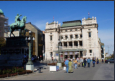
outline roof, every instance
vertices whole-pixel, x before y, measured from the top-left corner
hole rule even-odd
[[[57,22],[52,21],[54,22],[48,24],[48,25],[56,23]]]
[[[70,27],[77,26],[81,26],[81,20],[75,20],[73,21],[67,21],[63,22],[62,26],[60,27]]]
[[[2,10],[0,8],[0,14],[4,14]]]
[[[33,27],[42,32],[36,25],[34,25],[30,22],[26,23],[29,24],[31,24]]]

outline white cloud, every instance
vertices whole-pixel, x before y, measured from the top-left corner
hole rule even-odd
[[[105,46],[105,52],[107,52],[108,54],[108,50],[109,50],[109,55],[110,54],[113,53],[114,49],[114,28],[113,30],[109,29],[104,30],[106,29],[102,30],[97,31],[99,32],[98,35],[98,36],[101,40],[101,42],[103,42]],[[109,49],[108,49],[108,45],[109,47]]]

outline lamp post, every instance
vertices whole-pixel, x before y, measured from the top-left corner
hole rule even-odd
[[[31,51],[32,47],[31,49],[32,41],[33,39],[34,41],[34,37],[32,37],[32,33],[33,32],[29,31],[29,38],[26,37],[27,42],[29,42],[29,56],[28,61],[26,65],[26,70],[32,70],[33,72],[34,68],[34,65],[31,59],[31,54],[32,56]]]
[[[57,66],[62,67],[62,65],[60,59],[60,50],[59,49],[61,45],[60,36],[60,28],[58,24],[58,31],[59,35],[58,44],[58,52],[59,56]]]

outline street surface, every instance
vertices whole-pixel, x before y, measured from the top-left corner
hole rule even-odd
[[[20,75],[11,77],[1,78],[1,80],[114,80],[114,63],[110,64],[104,63],[96,64],[96,66],[94,67],[92,67],[92,64],[90,68],[86,67],[87,68],[82,67],[78,67],[78,69],[74,69],[74,73],[65,73],[65,72],[62,68],[60,71],[56,72],[49,72],[49,66],[47,66],[43,63],[39,63],[38,62],[39,66],[42,66],[47,69],[42,69],[42,71],[41,69],[42,73],[38,73],[38,71],[34,72],[35,73]],[[35,64],[35,68],[36,68],[38,67],[36,62]]]

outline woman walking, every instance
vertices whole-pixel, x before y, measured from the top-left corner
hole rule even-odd
[[[86,66],[86,58],[84,58],[84,69]]]
[[[69,60],[69,71],[67,72],[72,73],[73,73],[72,65],[73,65],[71,60]]]
[[[75,58],[74,63],[75,70],[77,68],[78,70],[77,65],[77,60]]]
[[[93,67],[95,67],[95,59],[93,57]]]

